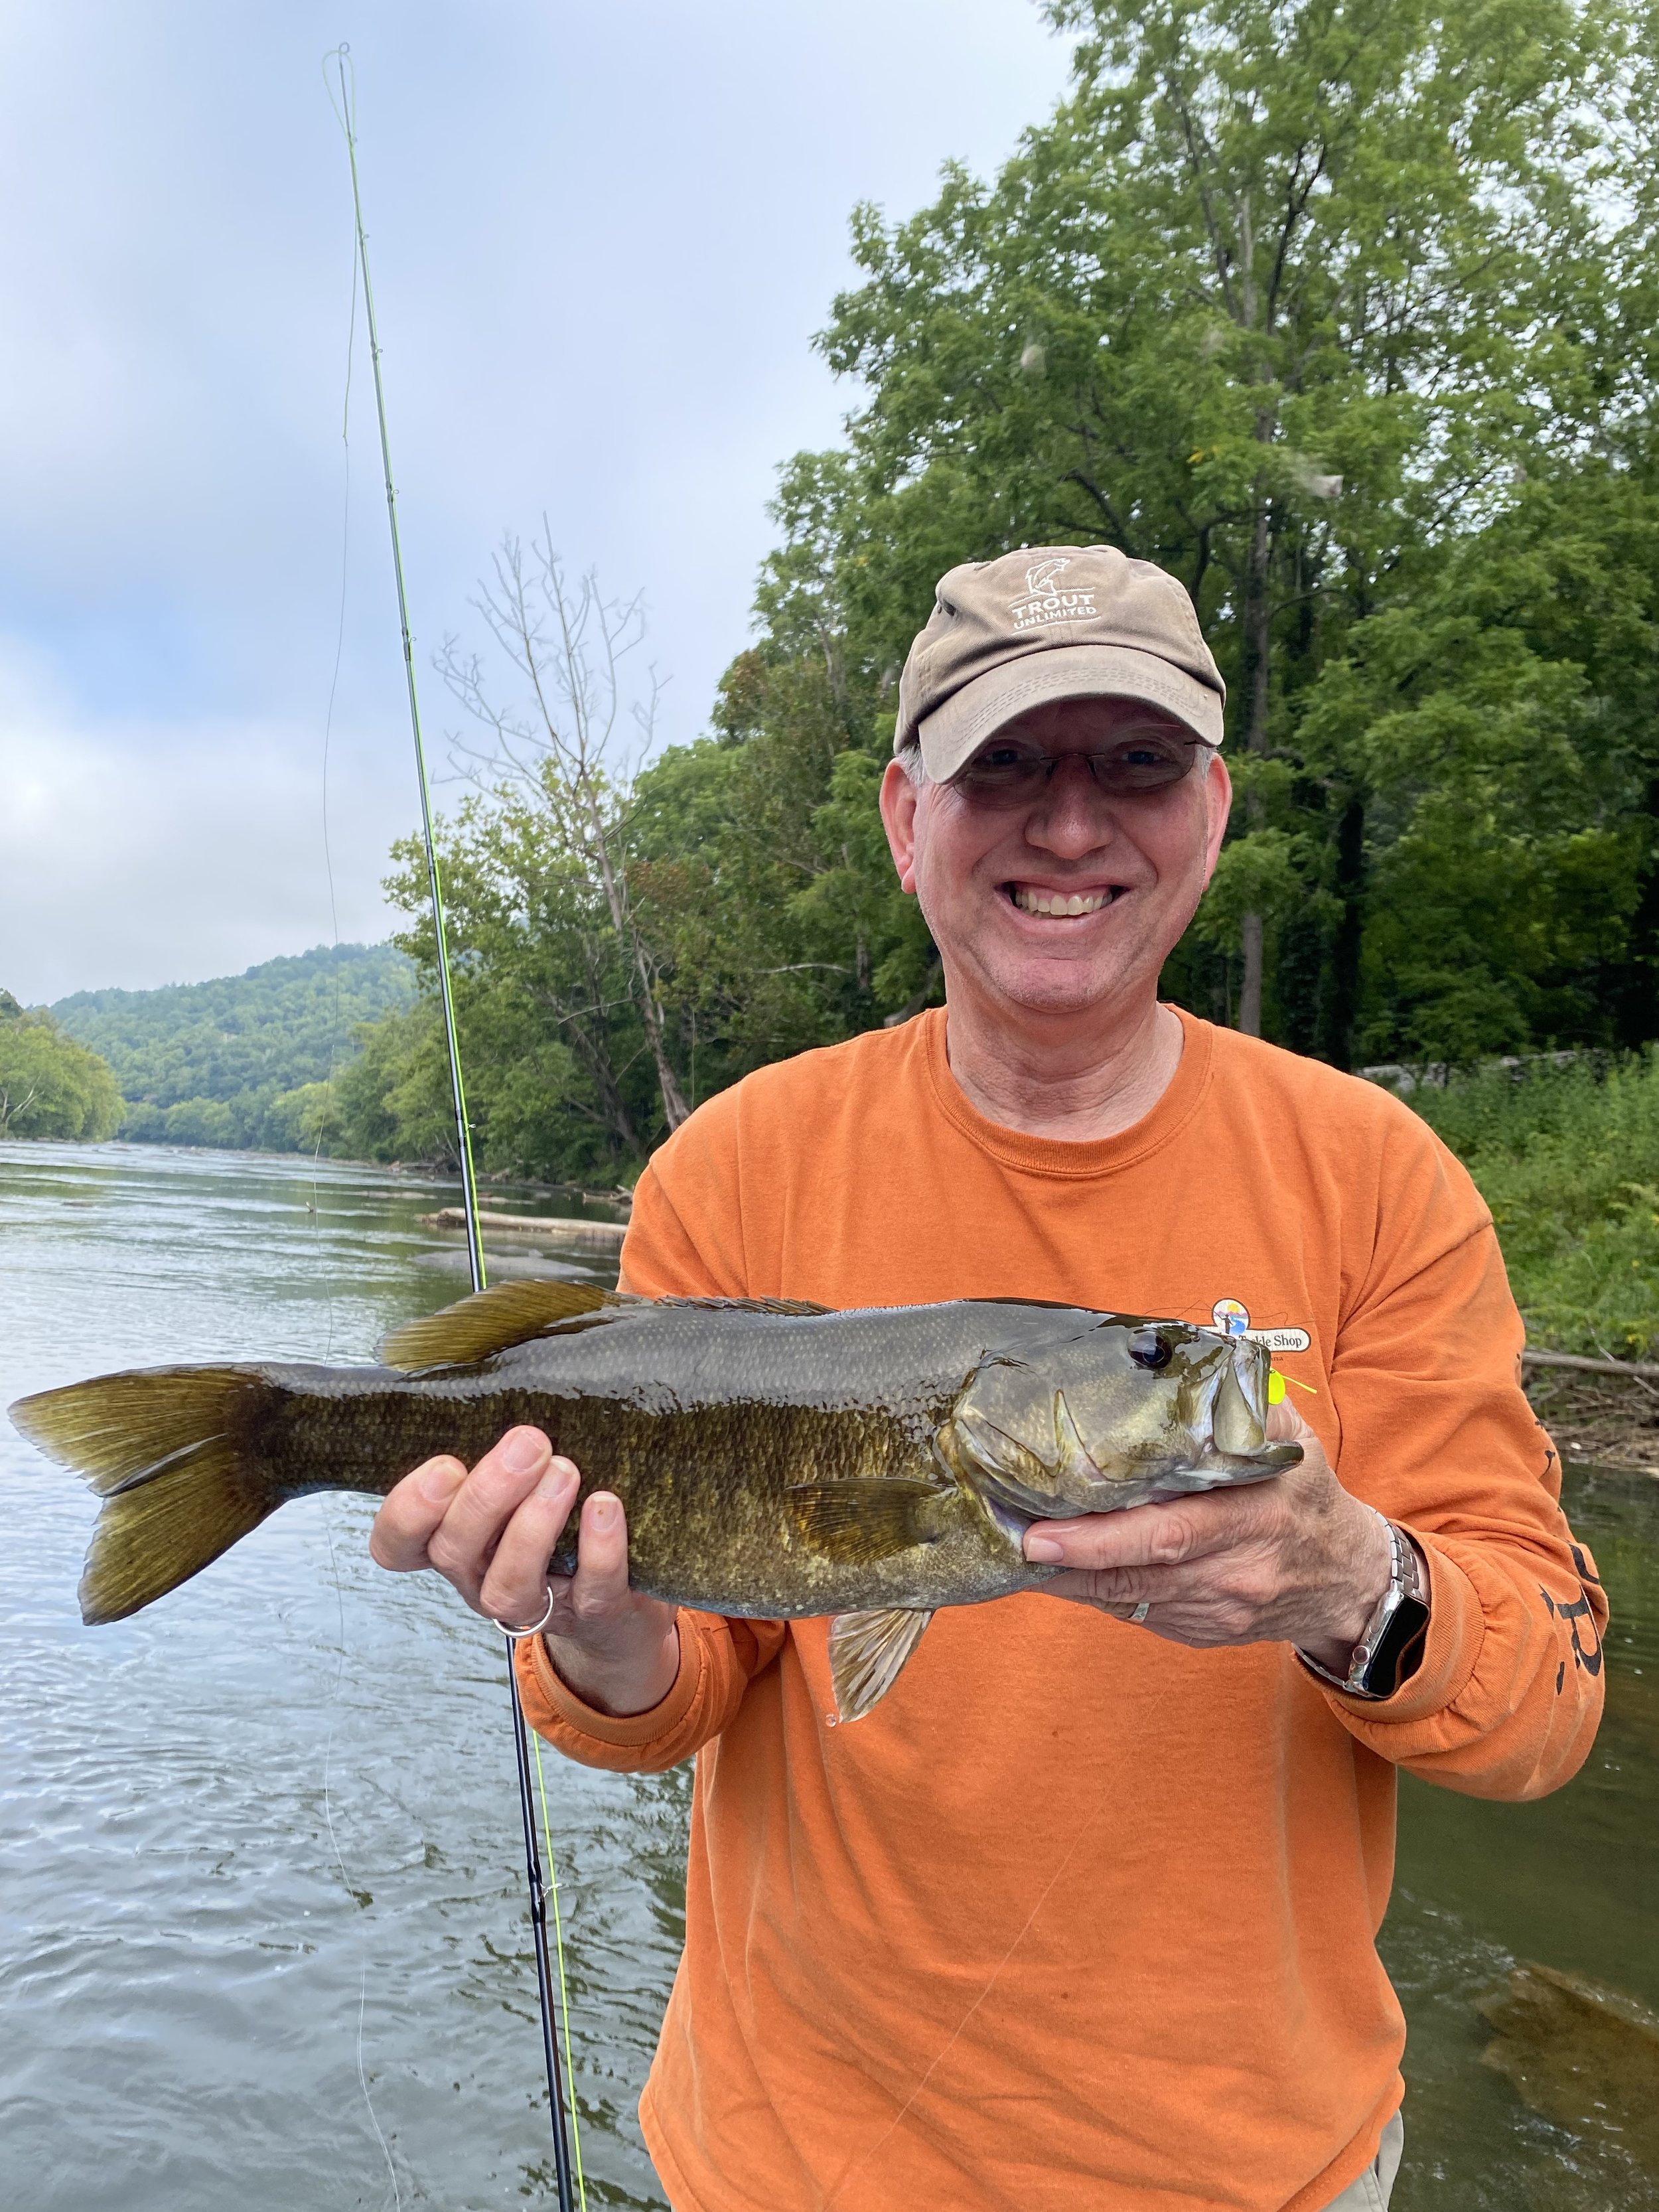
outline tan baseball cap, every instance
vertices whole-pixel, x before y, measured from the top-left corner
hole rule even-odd
[[[948,781],[999,727],[1030,708],[1053,701],[1103,696],[1136,699],[1169,712],[1210,744],[1221,744],[1225,688],[1184,586],[1156,564],[1130,558],[1115,547],[1028,547],[984,563],[962,563],[941,578],[933,615],[911,647],[901,679],[894,750],[919,741],[925,768],[934,781]]]

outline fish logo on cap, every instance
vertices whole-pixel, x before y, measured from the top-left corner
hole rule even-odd
[[[1057,556],[1044,560],[1029,568],[1026,572],[1027,592],[1033,595],[1042,593],[1062,571],[1071,565],[1070,556]]]

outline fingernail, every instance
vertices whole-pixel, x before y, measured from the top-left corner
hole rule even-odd
[[[551,1468],[537,1486],[536,1496],[545,1498],[551,1498],[561,1494],[569,1488],[576,1479],[575,1471],[569,1462],[556,1459]]]
[[[1054,1563],[1061,1561],[1065,1555],[1062,1546],[1048,1536],[1029,1532],[1024,1541],[1024,1553],[1028,1561],[1038,1563]]]
[[[429,1503],[441,1505],[447,1504],[456,1492],[465,1478],[465,1471],[456,1462],[439,1462],[421,1471],[418,1485],[421,1493]]]
[[[599,1495],[591,1500],[589,1508],[591,1524],[596,1530],[607,1529],[612,1523],[618,1510],[617,1501],[610,1497]]]
[[[504,1441],[501,1448],[501,1463],[507,1472],[527,1473],[539,1465],[547,1450],[545,1441],[538,1431],[528,1428],[514,1431]]]

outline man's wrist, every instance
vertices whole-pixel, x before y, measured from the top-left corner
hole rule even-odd
[[[678,1621],[672,1622],[662,1642],[647,1661],[619,1662],[597,1657],[578,1643],[544,1634],[541,1641],[553,1670],[574,1696],[597,1712],[613,1719],[637,1718],[666,1700],[678,1680],[681,1659]]]
[[[1298,1644],[1297,1656],[1319,1677],[1353,1695],[1374,1700],[1388,1698],[1414,1672],[1420,1662],[1430,1619],[1430,1589],[1426,1559],[1410,1534],[1368,1507],[1389,1546],[1389,1578],[1359,1635],[1345,1656]]]
[[[1334,1616],[1323,1636],[1297,1641],[1297,1648],[1328,1673],[1346,1678],[1352,1656],[1390,1585],[1393,1570],[1393,1543],[1389,1523],[1376,1510],[1353,1499],[1356,1519],[1353,1565],[1334,1592]]]

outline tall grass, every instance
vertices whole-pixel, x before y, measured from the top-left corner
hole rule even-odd
[[[1533,1343],[1563,1350],[1638,1359],[1659,1352],[1659,1048],[1608,1065],[1581,1059],[1564,1066],[1535,1060],[1512,1069],[1493,1067],[1410,1093],[1408,1102],[1464,1161],[1492,1211],[1514,1291]]]

